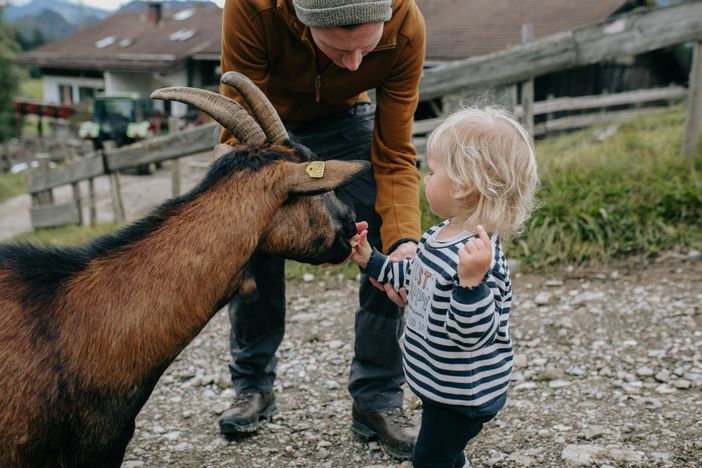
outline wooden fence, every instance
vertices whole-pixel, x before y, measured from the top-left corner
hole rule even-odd
[[[550,131],[565,130],[628,117],[640,109],[610,111],[606,108],[625,105],[641,105],[656,101],[674,101],[689,96],[688,109],[683,147],[686,154],[694,154],[698,145],[702,104],[702,0],[694,0],[686,3],[654,10],[639,10],[593,25],[535,40],[528,25],[523,31],[524,45],[499,52],[442,65],[425,71],[420,84],[420,96],[422,100],[459,95],[468,90],[481,90],[507,86],[512,88],[511,95],[516,95],[516,86],[521,88],[522,101],[513,107],[536,136]],[[116,221],[124,218],[117,171],[146,164],[171,160],[173,165],[173,183],[175,194],[179,191],[178,158],[211,149],[216,124],[212,123],[125,147],[93,153],[82,160],[50,172],[43,162],[43,173],[33,174],[28,183],[28,191],[32,196],[31,220],[34,227],[82,223],[82,198],[78,182],[88,179],[90,224],[96,223],[93,178],[109,173]],[[607,95],[552,99],[533,103],[533,79],[538,76],[565,69],[609,60],[625,55],[640,54],[689,41],[696,42],[689,89],[674,87]],[[425,142],[424,135],[437,126],[442,119],[415,122],[413,130],[416,144],[420,149]],[[54,205],[50,189],[67,184],[73,185],[73,201],[60,205]],[[553,119],[534,125],[534,115],[598,109],[595,115],[574,115]]]
[[[683,100],[688,94],[688,89],[678,86],[633,91],[615,94],[589,96],[554,98],[533,103],[532,116],[546,115],[564,112],[595,110],[596,112],[579,115],[571,115],[563,117],[550,118],[533,126],[533,135],[540,136],[553,132],[576,129],[609,122],[614,122],[627,119],[639,113],[651,111],[651,107],[642,106],[658,103],[669,104]],[[444,119],[436,118],[414,122],[413,133],[418,153],[424,153],[426,141],[422,136],[434,130]],[[517,105],[514,109],[514,114],[520,118],[524,116],[524,109],[522,105]],[[615,110],[608,109],[620,106],[635,106],[631,109]]]
[[[46,227],[71,224],[82,224],[82,197],[78,183],[87,179],[89,188],[88,200],[91,226],[96,223],[94,178],[104,175],[109,175],[115,220],[121,222],[124,218],[124,214],[117,171],[142,165],[172,160],[213,149],[213,137],[217,124],[211,123],[204,125],[174,132],[167,136],[163,136],[119,148],[109,148],[89,154],[84,158],[73,163],[51,171],[44,169],[47,165],[40,164],[40,171],[32,174],[28,181],[27,190],[32,196],[31,220],[34,227]],[[50,193],[53,188],[68,184],[73,185],[73,198],[69,203],[54,204]],[[48,155],[40,156],[40,163],[44,161],[48,162]]]
[[[623,56],[640,54],[691,41],[696,42],[690,79],[689,100],[686,129],[683,147],[685,153],[689,155],[695,154],[699,140],[702,112],[702,0],[691,0],[685,3],[659,9],[639,9],[592,25],[530,41],[530,30],[523,31],[524,44],[503,51],[441,65],[425,71],[420,84],[420,95],[423,100],[458,94],[464,91],[486,89],[504,86],[520,86],[526,101],[521,104],[527,111],[523,118],[528,128],[533,124],[533,116],[529,111],[534,105],[528,100],[533,94],[533,81],[535,77],[562,70],[614,59]]]

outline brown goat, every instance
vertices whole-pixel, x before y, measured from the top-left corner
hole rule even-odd
[[[256,259],[272,254],[315,264],[340,262],[350,254],[349,240],[356,232],[353,214],[331,191],[368,168],[365,162],[326,162],[322,178],[311,178],[306,170],[314,156],[308,149],[290,142],[276,114],[270,114],[271,105],[250,82],[239,75],[226,74],[222,81],[241,90],[261,128],[236,102],[215,94],[187,88],[169,88],[155,92],[152,97],[185,101],[209,113],[243,143],[214,162],[205,179],[189,193],[164,203],[146,218],[82,247],[66,248],[0,244],[0,467],[119,467],[133,433],[135,419],[162,373],[228,299],[246,285],[251,292]]]

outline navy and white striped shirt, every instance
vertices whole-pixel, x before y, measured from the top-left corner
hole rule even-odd
[[[394,289],[407,288],[407,321],[403,351],[403,359],[407,381],[412,391],[421,398],[443,405],[468,407],[472,410],[491,407],[504,398],[511,376],[513,355],[508,323],[512,294],[508,267],[497,236],[492,236],[493,259],[483,282],[474,288],[459,287],[457,274],[458,252],[474,235],[464,233],[445,240],[438,240],[437,235],[449,221],[445,221],[426,231],[420,240],[416,257],[394,263],[377,251],[373,252],[367,267],[369,275],[381,282],[393,284]]]

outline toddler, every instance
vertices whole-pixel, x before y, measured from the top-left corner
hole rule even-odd
[[[538,181],[533,147],[528,134],[508,113],[498,108],[489,107],[484,109],[470,108],[453,113],[431,135],[428,142],[427,164],[429,171],[424,180],[426,197],[431,211],[445,220],[427,230],[422,236],[415,258],[395,262],[369,246],[366,230],[358,236],[350,260],[366,270],[371,277],[402,292],[407,304],[406,327],[403,350],[404,367],[408,385],[423,402],[422,420],[413,458],[413,467],[463,467],[466,463],[464,452],[466,445],[505,404],[507,388],[511,377],[513,355],[508,323],[512,295],[509,271],[499,240],[517,234],[533,208],[533,200]]]

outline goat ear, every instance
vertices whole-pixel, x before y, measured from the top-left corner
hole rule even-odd
[[[344,161],[332,160],[323,162],[319,161],[304,163],[291,164],[290,175],[287,179],[289,192],[295,194],[303,194],[310,195],[333,190],[350,182],[366,171],[370,169],[370,163],[366,161]]]

